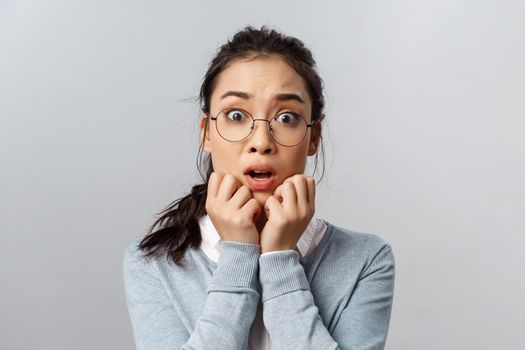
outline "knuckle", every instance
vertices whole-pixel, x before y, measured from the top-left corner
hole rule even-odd
[[[306,181],[307,177],[303,174],[299,174],[296,178],[297,183],[304,183]]]
[[[224,178],[226,180],[229,182],[235,183],[236,182],[236,178],[231,174],[230,175],[229,173],[225,175]]]
[[[223,174],[216,172],[213,173],[214,179],[214,180],[220,183],[221,182],[223,178]]]
[[[249,194],[251,193],[248,187],[244,185],[243,185],[239,188],[239,192],[240,190],[242,194]]]
[[[212,201],[208,200],[207,200],[205,204],[205,208],[207,213],[214,212],[214,207]]]
[[[294,185],[291,181],[285,181],[287,182],[283,183],[284,188],[291,189],[295,186]]]

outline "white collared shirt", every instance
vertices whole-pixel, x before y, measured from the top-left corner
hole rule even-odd
[[[202,238],[201,248],[210,260],[217,262],[220,254],[220,237],[209,216],[205,215],[199,219],[199,222]],[[303,258],[311,253],[318,244],[324,235],[327,227],[324,221],[320,219],[313,218],[301,236],[297,243],[297,251]],[[271,350],[271,343],[269,335],[264,325],[262,315],[262,303],[259,303],[256,316],[251,328],[248,343],[248,350]],[[269,252],[261,255],[271,254],[275,252]]]

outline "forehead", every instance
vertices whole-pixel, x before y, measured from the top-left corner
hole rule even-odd
[[[297,94],[306,102],[311,105],[310,99],[304,79],[287,63],[278,56],[273,55],[269,56],[258,56],[245,59],[238,59],[231,62],[219,75],[212,96],[212,103],[217,102],[221,95],[230,90],[245,92],[253,96],[257,99],[268,99],[277,93],[290,92]]]

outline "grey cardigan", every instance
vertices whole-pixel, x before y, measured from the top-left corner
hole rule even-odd
[[[246,349],[250,330],[259,302],[263,304],[263,320],[272,341],[272,349],[344,349],[361,350],[384,349],[389,326],[394,290],[395,262],[391,247],[376,235],[349,231],[327,223],[327,231],[314,251],[303,259],[295,249],[260,256],[260,245],[221,241],[221,253],[217,264],[210,260],[201,249],[188,249],[185,256],[185,267],[178,266],[164,257],[145,261],[137,247],[140,239],[134,240],[126,250],[124,260],[124,278],[127,303],[137,350],[215,349],[224,350]]]

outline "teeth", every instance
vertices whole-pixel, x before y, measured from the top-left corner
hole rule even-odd
[[[259,181],[268,179],[273,175],[269,172],[265,171],[254,170],[249,173],[252,178]]]

